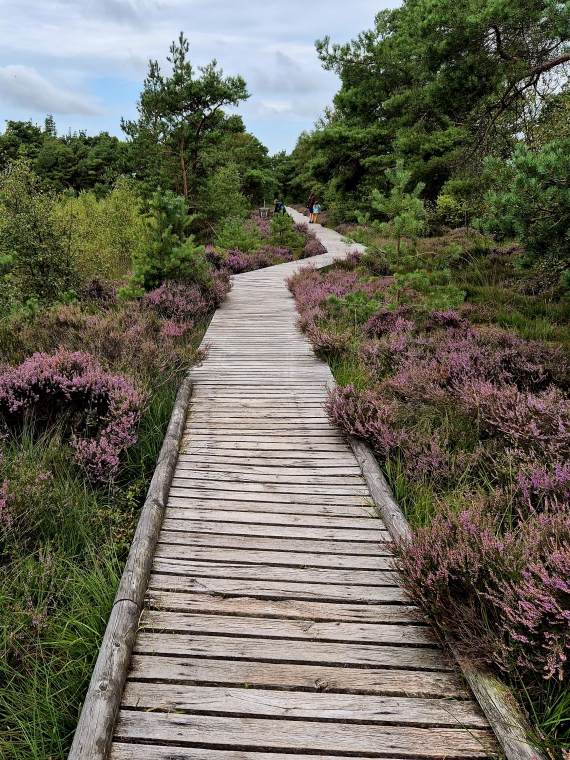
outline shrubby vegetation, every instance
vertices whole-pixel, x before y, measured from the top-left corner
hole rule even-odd
[[[497,248],[476,233],[465,231],[444,237],[439,246],[461,246],[463,255],[451,263],[452,281],[463,288],[467,301],[454,309],[433,307],[428,296],[410,286],[396,299],[386,257],[386,276],[377,276],[381,242],[373,253],[353,255],[324,272],[308,269],[293,277],[289,285],[296,297],[302,325],[318,354],[328,359],[340,385],[326,405],[330,419],[348,433],[367,440],[376,453],[415,532],[411,549],[402,547],[398,557],[406,588],[441,630],[455,637],[468,653],[493,663],[519,692],[545,744],[555,753],[570,748],[567,654],[570,647],[568,623],[568,547],[570,528],[567,458],[570,451],[570,363],[570,309],[565,301],[553,301],[553,287],[533,296],[522,295],[516,248]],[[438,241],[419,240],[419,251]]]
[[[400,8],[378,14],[375,27],[348,45],[316,44],[324,66],[340,73],[342,88],[312,132],[302,134],[284,175],[291,199],[302,202],[313,191],[326,203],[321,222],[368,248],[325,272],[306,270],[291,280],[303,327],[318,353],[328,360],[340,385],[327,402],[329,417],[344,430],[370,442],[415,532],[411,549],[400,548],[398,560],[407,589],[439,629],[472,656],[491,662],[515,690],[549,756],[561,760],[570,754],[569,619],[570,490],[566,489],[569,436],[570,280],[568,206],[568,43],[570,36],[568,9],[559,3],[456,3],[406,0]]]
[[[318,353],[329,360],[340,385],[327,403],[331,421],[371,443],[415,532],[412,548],[397,556],[408,590],[443,633],[495,666],[515,689],[550,757],[561,760],[570,754],[569,628],[570,449],[569,85],[570,14],[564,3],[526,0],[405,0],[400,7],[378,14],[374,28],[347,45],[316,44],[324,66],[340,74],[341,89],[312,132],[302,134],[292,154],[271,156],[232,110],[250,96],[243,78],[225,75],[215,62],[194,71],[183,34],[170,48],[168,73],[151,61],[138,106],[138,119],[121,124],[127,139],[81,133],[58,136],[55,123],[8,122],[0,144],[0,755],[8,759],[65,757],[130,539],[181,376],[201,355],[197,348],[209,317],[228,292],[231,275],[316,255],[324,250],[310,227],[283,216],[261,221],[251,209],[277,194],[303,207],[312,191],[325,206],[319,221],[368,248],[323,272],[308,268],[291,280],[303,327]]]
[[[329,417],[345,431],[369,441],[415,531],[411,549],[399,548],[398,561],[407,589],[441,631],[469,654],[491,663],[513,687],[549,757],[565,760],[570,754],[569,626],[570,608],[570,490],[566,487],[569,434],[570,280],[568,206],[568,69],[570,32],[568,8],[560,3],[406,0],[399,8],[379,13],[374,28],[347,45],[331,45],[327,37],[316,45],[325,67],[340,74],[341,89],[312,132],[302,134],[283,174],[291,200],[303,203],[312,191],[326,204],[320,221],[368,248],[325,272],[306,270],[291,281],[305,331],[319,354],[328,359],[340,385],[328,402]]]
[[[262,192],[275,193],[271,164],[264,146],[246,132],[239,115],[226,116],[221,106],[235,104],[246,94],[241,78],[224,78],[213,62],[196,80],[186,59],[187,44],[182,37],[172,50],[172,76],[162,78],[152,63],[137,124],[124,125],[130,141],[123,142],[104,134],[91,139],[84,134],[58,137],[51,117],[43,127],[11,121],[0,139],[0,696],[0,755],[9,759],[66,757],[126,554],[155,464],[180,380],[191,365],[203,358],[198,346],[211,315],[228,293],[233,268],[205,251],[224,228],[229,249],[234,247],[231,230],[256,227],[249,217]],[[257,233],[260,245],[243,252],[261,267],[303,252],[309,236],[288,230],[294,253],[276,248],[270,234]],[[174,150],[185,144],[188,174],[181,177],[156,141]],[[176,96],[184,92],[191,109],[178,114]],[[162,133],[151,132],[146,118],[162,120]],[[198,118],[204,127],[194,142],[187,140]]]

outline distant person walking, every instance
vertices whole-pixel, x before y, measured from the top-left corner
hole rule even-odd
[[[321,207],[319,203],[315,202],[313,206],[313,209],[311,214],[310,223],[318,223],[318,217],[321,210]]]
[[[315,202],[315,196],[312,192],[311,194],[308,201],[307,208],[309,212],[310,219],[312,219],[313,209]]]
[[[285,214],[286,214],[286,208],[285,204],[281,201],[277,199],[275,199],[274,204],[275,204],[274,211],[274,215],[276,215],[280,213]]]

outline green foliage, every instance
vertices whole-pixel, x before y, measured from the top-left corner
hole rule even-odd
[[[392,186],[389,195],[383,195],[376,188],[372,194],[372,207],[387,217],[390,221],[376,225],[379,232],[396,240],[396,248],[394,253],[398,259],[402,250],[403,238],[411,238],[411,247],[414,247],[425,226],[424,221],[426,214],[423,202],[419,197],[425,186],[423,183],[418,183],[411,192],[406,192],[412,176],[412,172],[405,170],[403,160],[398,160],[395,169],[387,169],[384,173]],[[404,243],[405,248],[409,247],[408,243]]]
[[[271,221],[270,226],[270,243],[281,248],[288,248],[296,259],[301,255],[304,245],[305,239],[301,234],[293,229],[294,223],[292,217],[287,214],[276,214]]]
[[[120,178],[115,184],[110,193],[98,199],[95,193],[83,191],[77,197],[66,195],[56,207],[56,213],[62,225],[67,227],[67,235],[77,271],[83,281],[94,276],[110,279],[119,279],[127,273],[132,265],[132,260],[146,240],[148,234],[141,212],[141,200],[136,182],[132,179]]]
[[[504,163],[497,159],[488,161],[488,169],[495,179],[496,189],[487,197],[492,211],[482,222],[482,228],[500,238],[516,237],[523,245],[529,262],[544,258],[554,262],[562,262],[565,267],[570,267],[570,137],[547,144],[537,153],[522,145],[518,146],[511,159]]]
[[[39,178],[32,170],[28,161],[20,160],[5,170],[0,180],[0,252],[5,279],[9,290],[22,302],[34,297],[47,302],[56,300],[58,294],[73,287],[76,281],[76,273],[65,225],[61,220],[57,209],[58,200],[52,192],[44,192]]]
[[[443,193],[436,198],[435,210],[438,220],[441,224],[453,228],[458,227],[465,224],[467,210],[464,203],[460,203],[454,196]]]
[[[139,428],[139,443],[131,449],[122,477],[114,490],[96,489],[84,481],[63,454],[58,436],[38,439],[27,434],[3,441],[0,462],[0,483],[7,479],[15,499],[10,502],[14,515],[20,515],[17,530],[5,530],[5,521],[0,524],[1,563],[0,572],[0,757],[12,760],[44,760],[67,757],[81,708],[146,491],[156,463],[177,391],[178,374],[165,384],[158,383],[150,406],[145,412]]]
[[[200,76],[194,76],[194,70],[187,58],[189,45],[182,32],[178,41],[172,44],[168,60],[172,67],[171,75],[164,77],[157,61],[151,61],[138,105],[139,117],[137,121],[122,121],[122,128],[132,140],[132,147],[138,175],[153,189],[160,186],[172,189],[187,199],[192,197],[204,165],[204,150],[207,144],[218,139],[222,133],[232,132],[237,127],[243,130],[239,117],[225,115],[222,109],[229,106],[234,107],[249,97],[244,80],[240,77],[224,77],[215,60],[206,66],[199,68]]]
[[[407,191],[412,175],[404,166],[403,161],[399,160],[394,169],[387,170],[385,174],[392,187],[389,194],[382,195],[377,189],[372,193],[372,207],[389,218],[387,222],[373,222],[372,227],[383,236],[395,240],[395,244],[383,243],[376,252],[370,245],[369,263],[377,267],[379,262],[388,265],[394,278],[388,292],[394,297],[394,304],[409,300],[409,291],[422,294],[425,307],[442,309],[457,305],[465,299],[465,292],[451,283],[451,263],[459,258],[462,248],[453,243],[434,252],[423,250],[419,253],[417,243],[425,227],[426,210],[419,196],[425,186],[419,182],[411,192]],[[369,221],[361,216],[362,221]]]
[[[58,137],[56,127],[52,117],[48,115],[43,129],[29,122],[7,121],[4,134],[0,134],[0,169],[5,170],[11,162],[26,158],[35,172],[45,186],[61,192],[70,188],[77,192],[84,190],[95,189],[99,195],[104,195],[116,179],[123,173],[130,172],[129,151],[127,144],[104,132],[92,137],[87,136],[86,132],[72,133]]]
[[[551,94],[546,97],[536,97],[529,102],[528,109],[531,113],[528,124],[525,130],[525,143],[533,150],[539,150],[544,147],[550,142],[564,138],[570,138],[570,89],[566,81],[562,90]]]
[[[202,183],[198,194],[196,220],[201,226],[211,229],[228,217],[244,219],[250,210],[248,201],[242,192],[242,185],[237,167],[231,163],[216,167]]]
[[[324,68],[337,72],[342,83],[333,105],[317,123],[313,132],[302,134],[291,157],[296,173],[291,185],[296,200],[303,203],[314,188],[330,209],[331,201],[340,202],[334,223],[353,221],[346,214],[352,209],[366,210],[370,193],[382,180],[382,171],[398,158],[404,159],[415,180],[426,182],[426,198],[434,202],[448,181],[458,179],[467,184],[461,197],[468,197],[467,185],[478,182],[482,158],[487,155],[505,156],[512,150],[528,122],[527,103],[536,91],[542,100],[556,76],[563,77],[563,65],[569,60],[566,46],[570,38],[570,5],[552,0],[520,0],[406,0],[398,7],[378,13],[373,28],[363,32],[349,44],[331,45],[327,37],[316,44]]]
[[[192,221],[184,198],[170,191],[162,192],[159,188],[153,195],[150,205],[151,212],[147,220],[149,240],[133,257],[134,271],[129,284],[118,292],[125,298],[137,297],[169,280],[176,280],[182,282],[192,282],[205,287],[209,281],[209,271],[203,247],[195,245],[193,236],[188,234],[187,230]]]
[[[230,249],[247,252],[256,250],[262,244],[262,238],[257,225],[246,226],[245,222],[241,219],[237,219],[227,218],[217,229],[215,242],[218,247],[229,250]]]
[[[373,296],[362,290],[357,290],[348,294],[343,298],[339,298],[334,295],[329,296],[326,301],[327,311],[335,321],[347,321],[355,326],[364,324],[372,315],[376,313],[383,303],[378,294]]]
[[[273,179],[273,185],[265,197],[266,201],[273,197],[281,197],[287,199],[291,193],[291,183],[294,179],[295,173],[291,158],[285,151],[281,151],[270,157],[270,166]]]

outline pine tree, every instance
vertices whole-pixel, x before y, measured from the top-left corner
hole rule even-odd
[[[202,288],[207,287],[210,281],[209,269],[205,256],[205,246],[194,244],[194,235],[188,235],[187,230],[192,221],[184,198],[170,191],[163,192],[160,188],[153,195],[150,205],[150,214],[147,221],[150,240],[133,258],[134,270],[129,285],[121,289],[120,294],[123,298],[138,297],[169,280],[173,280],[197,284]]]

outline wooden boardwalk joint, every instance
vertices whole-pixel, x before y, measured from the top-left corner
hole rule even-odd
[[[456,669],[399,586],[391,565],[388,533],[374,512],[370,494],[351,448],[327,419],[322,407],[333,378],[326,364],[316,359],[296,324],[295,304],[284,282],[301,265],[296,262],[237,276],[228,299],[216,313],[204,339],[211,347],[208,359],[191,373],[194,390],[182,445],[169,496],[110,755],[113,760],[296,760],[344,758],[426,759],[487,758],[498,750],[491,730]],[[322,266],[350,250],[337,233],[314,226],[329,253],[305,263]]]

